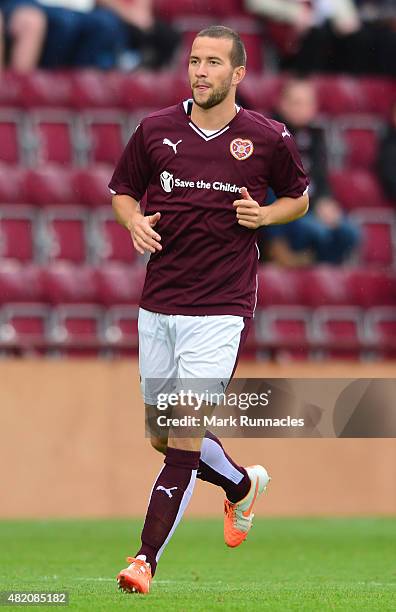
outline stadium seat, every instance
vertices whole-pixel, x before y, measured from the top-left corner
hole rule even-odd
[[[31,130],[31,146],[28,155],[29,163],[33,168],[37,165],[50,163],[55,164],[71,165],[78,162],[78,153],[74,148],[74,141],[78,138],[75,134],[74,117],[69,112],[47,109],[46,111],[30,113],[29,117]]]
[[[68,303],[94,303],[98,302],[96,277],[94,268],[86,265],[78,265],[65,261],[53,262],[50,266],[46,266],[41,275],[42,290],[47,301],[53,304]]]
[[[339,201],[346,210],[362,207],[366,207],[383,206],[385,198],[378,180],[375,174],[363,169],[347,169],[349,170],[336,171],[330,172],[330,181],[335,198]]]
[[[0,82],[0,107],[13,108],[17,108],[23,105],[23,100],[24,96],[23,89],[23,85],[24,75],[19,74],[10,70],[2,71]]]
[[[126,143],[126,126],[122,115],[119,110],[98,111],[92,111],[84,113],[80,118],[81,120],[80,124],[84,133],[85,147],[85,160],[91,163],[106,163],[114,166],[118,160],[123,150]]]
[[[71,73],[66,71],[56,71],[36,70],[22,76],[21,81],[21,99],[20,103],[26,110],[35,109],[42,107],[69,109],[72,104],[72,82]]]
[[[43,350],[47,342],[47,336],[50,318],[50,310],[46,305],[35,303],[31,303],[17,304],[14,303],[3,306],[0,310],[0,348],[15,348],[23,351],[28,350],[35,349],[39,351]]]
[[[50,339],[52,344],[63,353],[70,355],[95,355],[97,351],[103,343],[103,311],[99,306],[92,304],[65,304],[54,308],[52,312],[52,325],[50,333]]]
[[[390,116],[391,109],[396,99],[396,89],[394,79],[368,76],[370,77],[363,77],[358,78],[362,103],[364,107],[364,112],[380,115],[384,118],[388,120]]]
[[[30,200],[25,190],[25,177],[26,171],[21,167],[0,163],[0,204],[18,204],[22,203],[24,204]]]
[[[396,308],[387,306],[378,306],[370,309],[366,312],[364,321],[365,335],[368,342],[373,349],[378,352],[382,358],[396,358]]]
[[[0,110],[0,163],[17,164],[22,163],[24,155],[22,140],[24,132],[22,121],[22,116],[19,112],[12,110]]]
[[[364,341],[362,313],[359,308],[352,306],[320,306],[313,311],[311,323],[311,339],[313,344],[324,351],[325,356],[329,358],[342,358],[359,359],[361,348],[364,348]]]
[[[347,305],[351,303],[351,295],[350,286],[348,282],[349,270],[345,268],[339,268],[334,266],[322,264],[306,270],[301,271],[302,278],[301,287],[301,297],[302,303],[313,308],[326,305]]]
[[[287,269],[274,265],[270,265],[263,267],[259,267],[258,274],[258,282],[257,307],[263,307],[277,305],[297,305],[302,304],[301,288],[302,272],[297,269]]]
[[[0,206],[0,258],[16,259],[22,262],[28,262],[33,261],[36,257],[35,233],[36,215],[34,208],[26,206],[10,207],[12,206]]]
[[[337,75],[333,76],[318,76],[313,79],[316,87],[320,112],[331,116],[352,113],[367,112],[367,107],[363,97],[359,79],[345,75]]]
[[[130,233],[116,221],[112,208],[109,206],[98,209],[93,216],[93,233],[95,249],[95,255],[98,260],[113,260],[133,264],[138,258],[138,254],[133,245]]]
[[[101,164],[96,164],[83,169],[74,169],[71,183],[73,187],[72,192],[74,194],[75,202],[92,207],[111,205],[111,194],[109,190],[108,185],[114,171],[114,166],[109,166]]]
[[[259,324],[258,337],[264,348],[268,348],[275,351],[278,358],[299,359],[304,359],[308,357],[309,353],[310,329],[310,310],[302,306],[298,306],[282,305],[284,306],[268,307],[261,310],[258,314],[258,320]]]
[[[343,151],[343,167],[353,168],[374,169],[377,159],[378,141],[382,125],[375,117],[363,116],[343,117],[333,123],[334,130],[340,146]]]
[[[40,168],[27,170],[24,176],[24,182],[23,189],[29,203],[41,206],[75,204],[78,199],[78,193],[75,191],[72,179],[73,173],[70,168],[48,164]]]
[[[396,307],[396,274],[395,270],[387,270],[367,267],[351,268],[347,276],[347,280],[351,297],[351,304],[359,306],[365,309],[375,306],[383,305]]]
[[[124,351],[129,352],[138,348],[138,308],[134,308],[130,306],[114,306],[107,309],[104,321],[104,339],[112,348],[116,348],[122,354]]]
[[[41,241],[43,246],[42,261],[46,261],[65,260],[76,263],[81,263],[90,261],[91,257],[91,252],[88,229],[89,215],[82,207],[54,207],[45,209],[42,216],[40,229],[41,233]]]
[[[41,275],[42,270],[38,265],[24,263],[14,260],[4,260],[0,259],[0,303],[4,304],[8,303],[25,302],[44,302],[44,292]]]
[[[154,4],[156,12],[159,15],[166,21],[174,21],[187,16],[196,16],[198,13],[202,15],[209,15],[219,17],[224,17],[237,16],[243,13],[243,2],[240,0],[202,0],[198,4],[196,0],[173,0],[170,4],[169,0],[155,0]]]
[[[396,216],[393,211],[386,209],[360,209],[351,213],[351,219],[360,226],[363,234],[359,252],[359,256],[361,264],[366,264],[382,266],[392,266],[396,260]]]
[[[181,72],[169,72],[157,73],[142,71],[138,71],[134,73],[126,76],[123,84],[122,97],[122,102],[123,106],[127,111],[136,113],[140,109],[148,109],[155,110],[179,103],[182,99],[191,97],[191,91],[186,76],[179,73]],[[143,116],[148,112],[140,110],[140,115]],[[155,100],[153,97],[153,92],[155,92]]]
[[[143,287],[146,270],[145,266],[139,264],[134,266],[127,264],[115,262],[106,262],[96,269],[96,279],[99,302],[105,305],[138,305]]]
[[[118,71],[113,71],[105,72],[98,70],[88,69],[82,70],[74,70],[71,75],[71,84],[72,88],[71,95],[71,104],[77,110],[83,109],[106,108],[112,108],[122,106],[124,84],[126,77],[125,73]]]
[[[242,105],[249,109],[270,114],[275,108],[284,79],[281,75],[250,75],[248,72],[237,91]]]

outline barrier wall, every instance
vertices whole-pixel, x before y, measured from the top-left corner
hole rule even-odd
[[[161,457],[153,451],[144,435],[143,406],[140,396],[137,362],[132,361],[5,361],[0,364],[0,517],[95,517],[143,515],[152,483],[161,466]],[[266,499],[259,504],[257,515],[328,515],[387,514],[396,513],[396,439],[230,439],[225,441],[226,449],[242,464],[263,463],[273,477]],[[241,363],[238,369],[239,376],[260,377],[394,377],[395,364],[331,364],[324,366],[301,364],[287,366]],[[188,513],[192,515],[219,515],[222,510],[223,493],[208,483],[198,482]]]

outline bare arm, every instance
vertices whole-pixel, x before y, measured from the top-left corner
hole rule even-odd
[[[313,263],[314,259],[312,252],[308,250],[297,252],[292,250],[285,239],[279,238],[274,238],[269,241],[268,253],[272,261],[286,267],[300,267],[309,265]]]
[[[153,253],[162,249],[160,242],[161,236],[153,229],[162,215],[157,211],[154,215],[144,216],[141,211],[139,203],[133,198],[127,195],[114,195],[112,199],[112,205],[117,221],[130,232],[133,244],[136,250],[142,255],[146,251]]]
[[[250,196],[246,188],[242,188],[241,193],[242,199],[237,200],[232,204],[236,210],[238,223],[241,225],[250,229],[256,229],[261,226],[287,223],[295,220],[305,215],[309,207],[309,198],[307,193],[298,198],[284,197],[278,198],[273,204],[266,206],[261,206],[254,200]]]

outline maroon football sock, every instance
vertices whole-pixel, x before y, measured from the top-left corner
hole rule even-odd
[[[190,451],[168,448],[166,454],[164,465],[154,484],[152,491],[141,537],[142,545],[136,556],[145,555],[146,561],[150,563],[152,572],[154,575],[157,563],[166,545],[172,536],[190,500],[194,488],[200,455],[200,451]]]
[[[215,435],[208,431],[206,431],[201,448],[201,453],[197,475],[198,478],[216,485],[222,487],[226,494],[227,499],[233,503],[237,502],[244,498],[250,490],[251,482],[247,472],[244,467],[237,465],[225,451],[220,441]]]

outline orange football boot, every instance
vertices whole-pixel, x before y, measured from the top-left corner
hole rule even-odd
[[[254,516],[252,509],[259,495],[265,490],[270,478],[265,468],[259,465],[255,465],[246,468],[251,481],[251,485],[249,493],[239,502],[233,503],[226,499],[224,505],[224,535],[225,543],[230,547],[237,547],[245,540],[251,527]]]
[[[149,592],[150,586],[152,579],[150,564],[143,560],[131,557],[127,557],[128,567],[122,570],[117,576],[118,588],[127,593],[133,593],[148,594]]]

